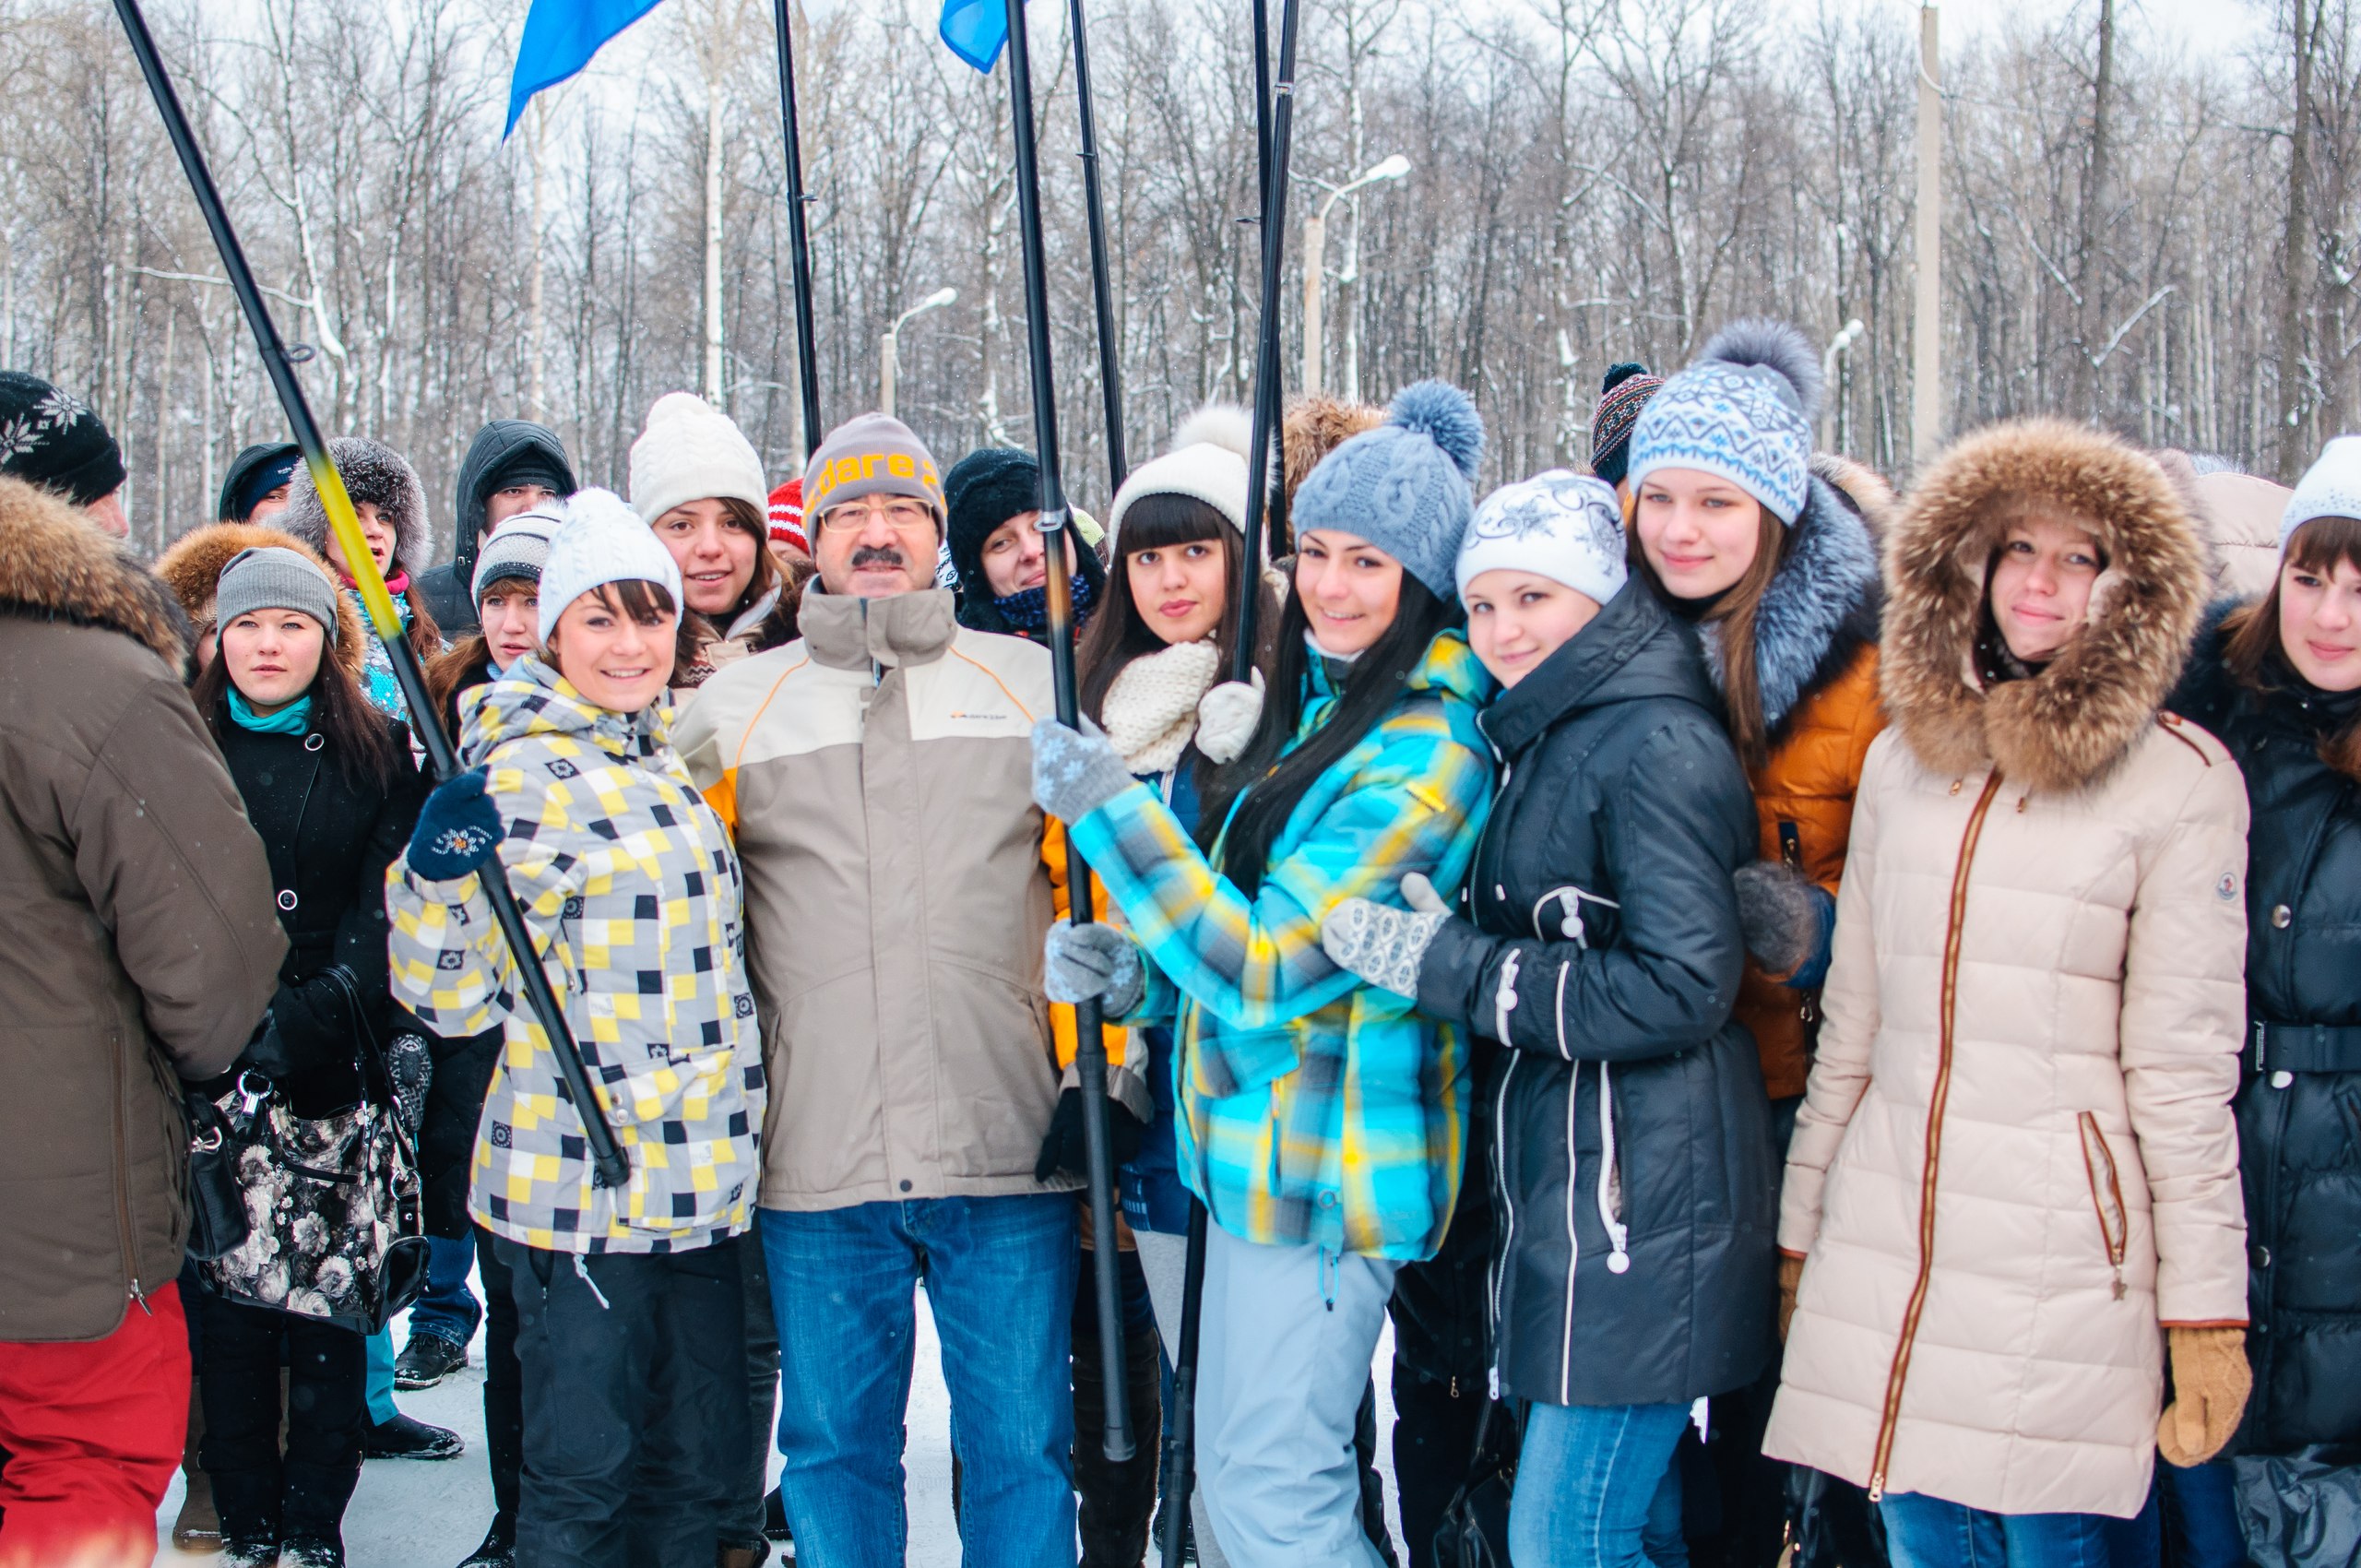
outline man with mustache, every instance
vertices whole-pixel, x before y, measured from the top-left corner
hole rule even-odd
[[[801,1557],[843,1568],[900,1564],[907,1535],[901,1456],[914,1343],[914,1291],[923,1279],[939,1336],[965,1480],[960,1526],[969,1560],[1026,1567],[1074,1562],[1069,1331],[1078,1253],[1073,1174],[1033,1175],[1062,1089],[1040,964],[1054,897],[1030,783],[1032,724],[1054,711],[1050,658],[1040,646],[958,626],[952,592],[932,586],[946,510],[936,462],[907,425],[872,412],[841,425],[809,459],[802,488],[818,577],[804,595],[799,639],[727,666],[706,683],[675,734],[694,778],[733,829],[744,873],[747,944],[772,1093],[762,1146],[760,1226],[782,1347],[781,1488]]]

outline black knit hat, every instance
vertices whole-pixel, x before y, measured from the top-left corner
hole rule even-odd
[[[65,499],[76,506],[88,506],[118,490],[127,475],[119,447],[101,419],[82,400],[38,377],[19,372],[0,372],[0,471],[22,479]]]
[[[989,599],[991,591],[982,576],[981,554],[984,543],[1000,526],[1013,517],[1040,508],[1040,470],[1032,454],[1009,447],[984,447],[959,460],[943,479],[947,511],[946,541],[964,595]]]
[[[1592,452],[1591,468],[1594,474],[1610,484],[1619,484],[1625,477],[1630,437],[1640,413],[1663,383],[1661,378],[1649,374],[1644,364],[1630,361],[1613,365],[1603,377],[1602,391],[1591,422]]]

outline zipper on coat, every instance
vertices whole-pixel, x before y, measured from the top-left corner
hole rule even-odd
[[[2123,1271],[2128,1247],[2129,1221],[2116,1161],[2093,1112],[2082,1111],[2077,1118],[2087,1180],[2113,1274],[2113,1300],[2121,1301],[2127,1296]]]
[[[1800,877],[1805,874],[1804,858],[1800,841],[1799,826],[1795,821],[1783,819],[1777,823],[1782,864]],[[1798,1018],[1808,1030],[1818,1021],[1816,993],[1804,991],[1798,1007]]]
[[[1560,1404],[1571,1404],[1571,1364],[1575,1289],[1581,1253],[1575,1220],[1579,1171],[1575,1137],[1581,1074],[1578,1066],[1567,1075],[1565,1148],[1566,1155],[1565,1226],[1569,1254],[1566,1270],[1560,1366]]]
[[[1513,1249],[1515,1231],[1515,1212],[1508,1177],[1508,1164],[1512,1153],[1505,1108],[1508,1090],[1518,1065],[1518,1056],[1513,1050],[1508,1055],[1497,1095],[1491,1162],[1494,1186],[1504,1218],[1501,1242],[1489,1267],[1491,1320],[1496,1326],[1500,1323],[1505,1272]],[[1488,1394],[1494,1400],[1501,1398],[1500,1339],[1497,1328],[1492,1336]]]
[[[1949,903],[1940,980],[1939,1060],[1927,1116],[1918,1228],[1919,1258],[1915,1282],[1907,1302],[1890,1370],[1871,1463],[1868,1494],[1873,1503],[1882,1499],[1910,1359],[1930,1285],[1941,1133],[1952,1064],[1958,977],[1964,915],[1973,860],[1988,811],[2002,781],[1997,767],[1989,775],[1967,819],[1957,857]]]
[[[109,1030],[109,1051],[114,1094],[111,1119],[114,1156],[113,1184],[121,1259],[129,1297],[152,1317],[152,1313],[137,1270],[128,1185],[128,1158],[125,1100],[129,1090],[124,1060],[125,1045],[119,1030]]]

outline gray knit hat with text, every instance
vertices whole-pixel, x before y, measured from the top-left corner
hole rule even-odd
[[[292,610],[320,622],[330,646],[338,641],[337,588],[312,561],[297,551],[278,546],[244,549],[228,562],[219,578],[216,606],[216,624],[225,627],[241,615],[266,609]]]
[[[1485,445],[1482,422],[1467,394],[1443,381],[1417,383],[1395,395],[1383,423],[1344,441],[1313,469],[1297,493],[1291,523],[1298,539],[1310,530],[1331,529],[1362,538],[1401,562],[1406,571],[1445,602],[1455,596],[1455,561],[1474,505],[1470,487]]]
[[[929,449],[909,427],[892,416],[872,411],[853,417],[829,434],[809,458],[801,485],[808,531],[817,542],[817,519],[832,507],[872,494],[900,496],[925,502],[933,511],[940,526],[948,509],[941,474]]]

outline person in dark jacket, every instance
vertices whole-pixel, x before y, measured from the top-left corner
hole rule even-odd
[[[1034,455],[1013,447],[984,447],[967,455],[943,475],[947,552],[957,578],[959,624],[974,630],[1020,636],[1039,643],[1047,636],[1045,536],[1038,530],[1040,470]],[[1106,588],[1106,567],[1085,538],[1077,522],[1075,539],[1079,576],[1074,588],[1077,632],[1086,627]]]
[[[2247,887],[2248,1048],[2235,1107],[2248,1234],[2251,1396],[2234,1451],[2280,1455],[2308,1445],[2361,1443],[2361,1394],[2351,1372],[2361,1333],[2361,438],[2332,441],[2287,505],[2278,576],[2262,600],[2211,618],[2173,707],[2225,742],[2243,771],[2251,808]],[[2184,1469],[2161,1467],[2170,1515],[2191,1568],[2244,1562],[2225,1463]]]
[[[210,1093],[267,1082],[299,1117],[332,1115],[372,1092],[364,1081],[365,1039],[390,1039],[396,1016],[388,988],[384,872],[406,841],[422,793],[403,729],[370,706],[357,681],[362,647],[356,614],[317,556],[291,543],[241,552],[222,571],[216,599],[220,650],[192,690],[268,853],[278,913],[290,943],[276,992],[244,1051]],[[199,1296],[206,1431],[200,1460],[213,1482],[227,1562],[330,1568],[342,1563],[341,1517],[359,1477],[366,1417],[365,1339],[344,1325],[235,1301],[209,1290]]]
[[[288,505],[293,475],[302,461],[300,448],[291,442],[253,444],[240,450],[224,474],[217,503],[216,521],[231,523],[267,523]]]
[[[1465,916],[1448,915],[1428,888],[1407,889],[1413,910],[1347,899],[1327,916],[1323,943],[1335,961],[1442,1019],[1463,1020],[1505,1047],[1486,1087],[1496,1119],[1496,1377],[1503,1396],[1532,1400],[1509,1529],[1515,1561],[1573,1567],[1682,1561],[1675,1447],[1695,1400],[1748,1384],[1770,1360],[1774,1341],[1773,1157],[1768,1103],[1752,1043],[1730,1013],[1746,955],[1731,877],[1753,853],[1753,803],[1698,654],[1646,582],[1627,580],[1617,503],[1605,482],[1557,469],[1493,493],[1477,512],[1457,560],[1471,645],[1506,691],[1478,719],[1503,764],[1500,789],[1469,878]]]
[[[506,519],[572,493],[577,487],[568,455],[558,435],[543,424],[519,418],[491,421],[477,432],[459,468],[455,493],[455,552],[452,561],[417,574],[417,588],[445,636],[456,640],[479,629],[471,589],[481,546]]]

